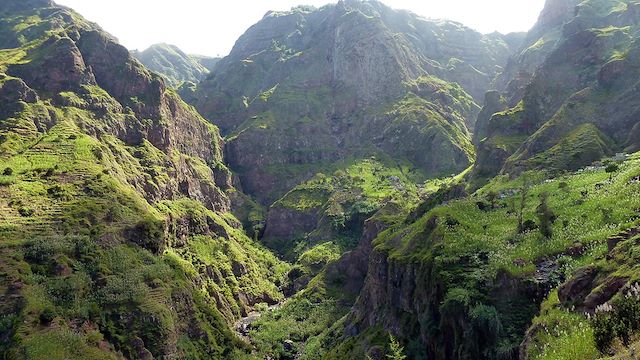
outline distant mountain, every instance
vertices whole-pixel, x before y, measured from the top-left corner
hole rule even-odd
[[[162,75],[172,87],[177,87],[184,82],[198,83],[210,72],[219,60],[219,58],[208,57],[197,55],[189,55],[185,53],[176,46],[167,44],[156,44],[143,51],[132,51],[132,55],[148,68]]]

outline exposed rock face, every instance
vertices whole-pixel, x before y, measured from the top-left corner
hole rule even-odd
[[[593,2],[584,2],[578,8],[575,1],[549,1],[537,24],[529,34],[521,53],[513,58],[502,77],[513,79],[506,86],[509,110],[497,113],[478,130],[485,136],[476,138],[478,149],[477,173],[491,176],[501,171],[514,172],[533,167],[564,169],[576,169],[617,151],[636,146],[637,141],[629,139],[628,134],[637,123],[637,105],[628,95],[636,86],[635,75],[639,68],[635,60],[638,47],[629,30],[638,26],[638,19],[633,17],[634,5],[629,2],[628,6],[603,11]],[[484,113],[495,111],[493,104],[487,103]],[[532,56],[536,59],[528,63],[527,56]],[[620,53],[629,54],[620,57]]]
[[[576,301],[584,299],[592,290],[592,284],[597,275],[597,269],[594,267],[587,267],[577,271],[571,280],[559,287],[558,296],[561,302],[567,304],[576,302]]]
[[[629,277],[617,274],[613,271],[595,265],[591,265],[577,270],[569,280],[559,287],[558,296],[561,303],[568,307],[573,307],[586,312],[594,312],[597,307],[609,301],[617,294],[629,285]],[[637,237],[640,232],[640,228],[636,227],[623,231],[607,239],[608,256],[602,261],[613,264],[613,268],[622,270],[630,266],[634,266],[634,261],[628,258],[628,255],[636,245]]]
[[[34,88],[45,93],[58,93],[62,91],[66,91],[78,89],[82,85],[92,85],[96,83],[88,70],[81,53],[74,41],[67,37],[57,38],[51,36],[43,46],[48,50],[41,55],[36,57],[30,63],[15,67],[12,72],[17,76],[21,77]],[[47,71],[41,71],[42,67],[48,69]]]
[[[30,103],[34,103],[38,101],[38,96],[36,92],[25,84],[21,79],[13,78],[8,79],[4,78],[0,78],[0,101],[3,105],[0,111],[0,117],[8,117],[23,109],[20,102]]]
[[[363,233],[358,245],[355,249],[342,255],[338,261],[330,264],[326,270],[327,277],[336,282],[342,284],[342,288],[349,296],[354,297],[360,294],[368,272],[370,256],[373,250],[373,242],[378,235],[388,228],[390,224],[382,219],[378,216],[374,215],[364,223]],[[388,205],[388,208],[380,211],[379,215],[385,212],[394,210],[392,205]]]
[[[193,56],[185,53],[176,46],[167,44],[156,44],[143,51],[133,51],[131,54],[149,69],[162,75],[170,86],[177,87],[184,82],[198,83],[206,77],[220,59],[201,56]]]
[[[312,209],[309,211],[300,211],[277,206],[272,208],[269,212],[266,222],[264,237],[268,239],[289,241],[303,236],[317,228],[320,214],[318,209]]]
[[[499,335],[471,315],[475,310],[465,297],[455,298],[451,296],[457,290],[447,289],[446,281],[438,278],[438,270],[435,265],[423,262],[408,262],[389,258],[388,254],[374,250],[369,257],[368,271],[364,286],[348,319],[345,331],[347,336],[354,336],[371,327],[382,326],[403,339],[411,340],[420,344],[419,350],[413,350],[414,356],[426,356],[433,359],[490,358],[499,340]],[[525,281],[504,276],[487,289],[494,300],[492,304],[500,315],[513,306],[521,306],[518,311],[522,314],[534,315],[534,307],[523,306],[530,300],[540,301],[540,295],[536,287]],[[515,347],[511,353],[503,353],[509,358],[516,358]],[[524,333],[527,324],[523,322],[518,330]]]
[[[232,52],[217,65],[215,73],[200,85],[194,98],[197,108],[209,119],[220,126],[230,142],[226,149],[231,167],[238,172],[244,189],[265,204],[271,203],[297,184],[338,160],[354,156],[364,156],[381,151],[396,158],[406,158],[432,176],[447,175],[462,170],[472,161],[473,152],[468,139],[478,109],[473,100],[480,98],[510,52],[511,42],[498,35],[484,36],[456,23],[426,20],[404,11],[395,11],[376,1],[343,1],[320,9],[297,8],[289,12],[269,13],[238,40]]]

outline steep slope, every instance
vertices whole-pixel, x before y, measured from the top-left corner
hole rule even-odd
[[[380,152],[399,160],[408,161],[432,178],[456,173],[466,168],[474,157],[469,134],[478,109],[475,100],[482,96],[510,52],[508,42],[498,35],[484,36],[454,22],[425,20],[409,12],[393,10],[376,1],[342,1],[319,9],[300,7],[288,12],[270,12],[239,39],[230,55],[219,62],[215,74],[198,86],[195,104],[202,114],[220,126],[228,141],[227,152],[229,164],[238,173],[244,190],[266,204],[272,203],[301,182],[308,179],[320,170],[331,169],[334,163],[351,157],[365,158]]]
[[[633,94],[636,90],[638,74],[638,2],[632,1],[592,0],[579,3],[568,1],[549,1],[537,25],[529,35],[527,46],[514,61],[514,67],[520,69],[508,87],[501,104],[497,95],[488,98],[487,109],[478,120],[478,158],[476,173],[481,176],[491,176],[501,171],[512,172],[530,168],[576,169],[613,153],[638,150],[638,142],[636,136],[639,105]],[[531,52],[534,60],[526,60]]]
[[[166,79],[168,84],[174,87],[178,87],[185,82],[198,83],[211,71],[219,59],[201,56],[188,55],[174,45],[164,44],[156,44],[143,51],[133,51],[132,55],[149,69],[160,74]]]
[[[93,359],[132,358],[225,358],[245,347],[229,329],[229,324],[259,302],[275,303],[283,297],[277,288],[287,267],[244,235],[237,220],[230,214],[231,175],[223,163],[220,132],[164,85],[164,81],[131,57],[128,51],[95,25],[87,22],[73,11],[45,0],[11,0],[0,3],[0,215],[0,287],[2,315],[0,349],[7,358]]]
[[[448,201],[443,205],[426,207],[418,218],[394,223],[373,240],[367,275],[361,293],[349,316],[324,334],[325,358],[364,358],[363,354],[384,343],[384,334],[388,331],[401,338],[410,359],[517,359],[526,330],[538,310],[538,304],[568,276],[573,278],[550,295],[543,309],[543,314],[526,336],[521,359],[597,359],[600,355],[595,346],[593,331],[601,325],[590,322],[582,311],[590,311],[618,296],[623,298],[637,280],[633,251],[637,238],[640,161],[637,154],[633,159],[621,164],[619,172],[608,182],[609,176],[603,168],[567,174],[556,178],[545,172],[529,172],[518,178],[498,177],[469,197]],[[550,237],[544,236],[539,207],[543,200],[553,214]],[[527,231],[518,231],[519,217],[532,223]],[[628,316],[639,316],[635,307]],[[558,293],[563,304],[558,304]]]

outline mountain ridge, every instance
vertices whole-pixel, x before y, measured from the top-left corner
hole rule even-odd
[[[212,71],[219,59],[219,58],[187,54],[174,45],[162,43],[152,45],[148,48],[142,51],[135,50],[131,52],[133,56],[149,69],[158,73],[164,76],[170,86],[176,88],[180,87],[183,83],[191,83],[196,84],[202,80]]]

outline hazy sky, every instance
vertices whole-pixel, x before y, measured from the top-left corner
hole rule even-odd
[[[244,33],[246,29],[261,19],[268,10],[287,10],[294,6],[302,4],[320,6],[337,1],[325,0],[55,0],[56,2],[73,8],[90,20],[96,22],[113,35],[119,38],[122,44],[131,49],[144,49],[150,45],[162,42],[173,44],[190,53],[206,55],[227,55],[238,37]],[[428,18],[445,18],[461,22],[483,33],[498,31],[505,33],[516,31],[526,31],[534,24],[546,0],[382,0],[389,6],[400,9],[407,9]]]

